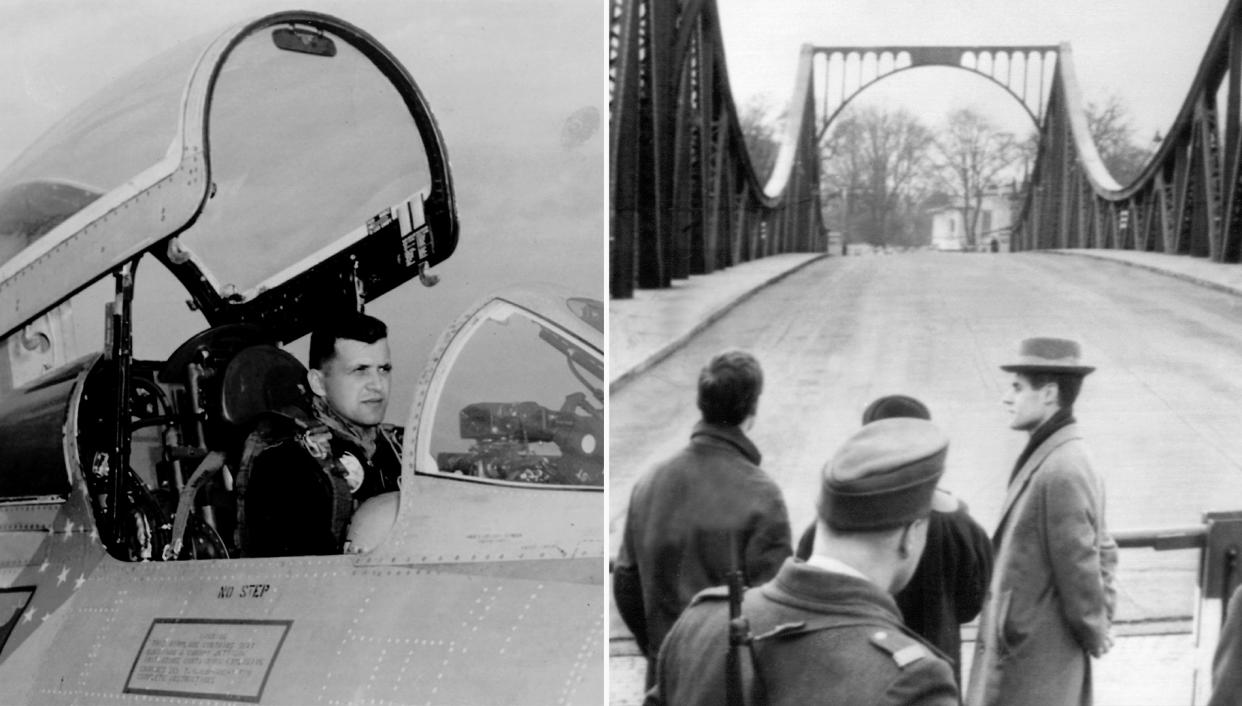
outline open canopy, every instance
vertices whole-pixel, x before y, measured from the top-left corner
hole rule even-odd
[[[322,308],[373,299],[448,257],[456,246],[457,226],[447,155],[431,112],[406,70],[367,34],[338,19],[308,11],[274,14],[179,46],[104,89],[55,126],[0,176],[0,335],[7,334],[123,262],[149,249],[176,273],[212,324],[246,320],[263,325],[286,342],[303,334]]]

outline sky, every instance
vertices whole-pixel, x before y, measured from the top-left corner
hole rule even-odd
[[[396,369],[389,421],[404,422],[420,371],[441,332],[475,301],[507,287],[532,282],[555,282],[579,294],[603,300],[606,280],[605,161],[607,113],[607,14],[602,0],[599,10],[577,0],[291,0],[0,0],[0,24],[6,31],[0,46],[0,171],[55,122],[98,91],[152,57],[188,39],[278,10],[305,9],[333,14],[365,30],[396,55],[418,83],[440,125],[453,171],[461,227],[457,251],[434,270],[441,282],[430,289],[411,281],[366,309],[388,322]],[[595,116],[588,133],[571,145],[564,142],[564,129],[585,112]],[[304,341],[292,350],[304,359]]]
[[[896,45],[1070,44],[1085,101],[1103,103],[1114,93],[1130,111],[1136,136],[1147,142],[1157,130],[1163,135],[1181,107],[1210,38],[1226,6],[1226,0],[1090,0],[854,0],[770,0],[761,5],[747,0],[717,0],[731,85],[739,107],[756,97],[782,109],[791,94],[799,49],[804,42],[822,46]],[[1016,102],[995,85],[978,76],[952,69],[925,68],[885,79],[863,92],[858,102],[908,107],[935,125],[953,106],[970,105],[980,109],[1006,129],[1020,134],[1030,130],[1031,122]]]

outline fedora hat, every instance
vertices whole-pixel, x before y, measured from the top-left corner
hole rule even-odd
[[[1010,372],[1046,372],[1085,375],[1093,371],[1095,367],[1081,365],[1081,349],[1076,341],[1058,338],[1038,337],[1025,339],[1021,342],[1017,361],[1000,366],[1002,370]]]

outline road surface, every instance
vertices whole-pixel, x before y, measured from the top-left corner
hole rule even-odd
[[[1001,398],[1008,376],[996,367],[1014,356],[1021,338],[1039,335],[1071,337],[1083,343],[1088,363],[1099,368],[1087,380],[1075,411],[1107,486],[1107,521],[1114,530],[1198,524],[1204,511],[1242,509],[1242,309],[1242,298],[1140,269],[1090,259],[1042,254],[995,255],[927,253],[823,259],[760,292],[610,398],[610,531],[615,553],[633,481],[646,469],[684,444],[698,414],[694,400],[697,371],[713,353],[732,346],[747,349],[759,357],[767,376],[752,437],[764,455],[763,465],[784,491],[796,535],[813,520],[818,472],[840,443],[856,429],[865,404],[884,394],[905,393],[922,399],[952,440],[943,484],[968,503],[974,515],[989,531],[995,526],[1010,470],[1027,437],[1009,429]],[[1193,613],[1196,551],[1125,550],[1121,557],[1119,619],[1129,621],[1187,617]]]

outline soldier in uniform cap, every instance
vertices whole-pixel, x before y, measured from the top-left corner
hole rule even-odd
[[[311,336],[307,380],[310,390],[309,409],[287,408],[262,420],[247,442],[238,479],[241,500],[238,542],[246,556],[309,555],[339,553],[343,548],[346,528],[356,505],[377,494],[398,490],[402,450],[400,429],[384,423],[392,369],[386,326],[376,318],[360,313],[351,312],[329,318]]]
[[[1012,471],[993,543],[996,551],[994,570],[982,612],[966,703],[981,706],[1086,706],[1092,702],[1091,657],[1101,657],[1113,645],[1110,631],[1114,608],[1117,547],[1106,529],[1104,484],[1095,472],[1072,411],[1084,377],[1095,369],[1082,364],[1080,345],[1070,339],[1033,337],[1022,342],[1017,360],[1001,368],[1013,374],[1004,401],[1012,417],[1010,427],[1031,435]]]
[[[926,547],[917,568],[908,584],[894,595],[905,624],[950,658],[956,682],[961,685],[961,625],[971,621],[979,614],[991,573],[992,547],[989,535],[969,514],[966,504],[939,487],[933,501],[933,512],[929,515]],[[876,399],[864,411],[862,421],[864,425],[881,419],[907,417],[931,420],[930,410],[919,400],[905,395],[890,395]],[[805,530],[794,555],[805,560],[811,556],[816,528],[814,522]]]
[[[741,606],[751,634],[750,657],[742,660],[741,695],[726,693],[726,668],[730,623],[726,589],[715,587],[699,594],[678,621],[660,649],[656,686],[647,694],[647,704],[752,704],[795,705],[819,703],[878,706],[904,704],[958,704],[958,694],[947,658],[904,626],[892,594],[907,584],[922,554],[937,481],[943,471],[948,441],[932,423],[921,419],[893,418],[867,424],[847,440],[823,471],[813,554],[807,561],[788,559],[772,581],[746,592]]]

